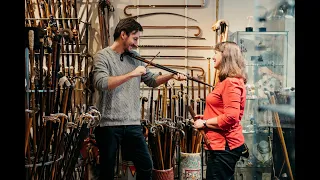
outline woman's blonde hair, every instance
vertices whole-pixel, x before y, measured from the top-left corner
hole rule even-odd
[[[219,68],[219,75],[218,75],[220,82],[221,82],[228,77],[234,77],[243,78],[243,79],[246,84],[247,80],[247,76],[246,69],[245,60],[238,45],[236,43],[228,41],[224,41],[226,42],[221,42],[215,45],[214,50],[218,51],[222,53],[222,57]]]

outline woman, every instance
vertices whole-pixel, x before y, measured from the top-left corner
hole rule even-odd
[[[246,100],[246,86],[247,78],[245,70],[245,61],[237,44],[233,42],[221,42],[216,45],[214,49],[215,53],[213,59],[215,68],[219,70],[219,80],[214,89],[206,98],[206,103],[205,110],[203,115],[197,115],[194,127],[201,130],[203,128],[207,137],[210,142],[210,145],[205,145],[205,148],[208,152],[208,158],[206,174],[206,180],[228,180],[233,178],[236,162],[241,158],[239,157],[248,155],[248,151],[246,145],[240,122],[244,112]]]

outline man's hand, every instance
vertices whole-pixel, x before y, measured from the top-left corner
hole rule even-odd
[[[131,72],[131,76],[135,77],[140,76],[146,74],[146,68],[143,66],[138,66],[136,69]]]
[[[177,75],[173,75],[173,78],[179,81],[182,81],[187,79],[188,78],[184,75],[179,73],[175,74]]]

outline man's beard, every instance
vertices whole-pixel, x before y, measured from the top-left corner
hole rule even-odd
[[[125,48],[125,51],[131,51],[133,48],[137,48],[138,46],[137,45],[133,43],[129,45],[125,42],[123,43],[125,44],[123,44]]]

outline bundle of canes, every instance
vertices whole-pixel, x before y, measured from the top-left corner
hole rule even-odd
[[[182,136],[184,136],[184,132],[179,127],[175,126],[175,122],[168,118],[164,118],[160,120],[155,122],[156,123],[150,126],[149,141],[149,146],[152,156],[153,161],[157,163],[154,164],[154,169],[159,170],[167,170],[172,168],[174,164],[174,156],[176,152],[176,147],[177,147]]]
[[[209,148],[210,146],[210,142],[205,133],[203,129],[199,129],[201,130],[197,130],[202,134],[203,140],[204,138],[204,142]],[[195,113],[192,107],[193,106],[188,106],[188,110],[191,115],[194,120],[196,115]],[[193,120],[192,122],[194,122]]]

